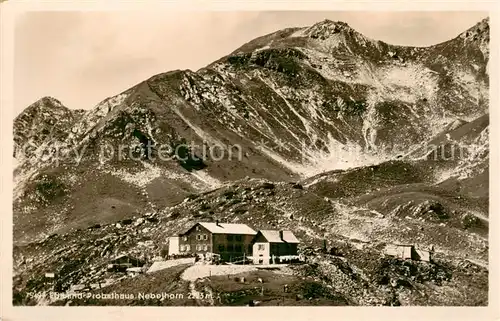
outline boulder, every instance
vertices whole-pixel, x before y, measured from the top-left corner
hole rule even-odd
[[[266,189],[273,189],[275,188],[275,184],[266,182],[262,184],[261,187],[261,188]]]

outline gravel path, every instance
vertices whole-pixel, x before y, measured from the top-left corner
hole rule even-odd
[[[218,275],[229,275],[258,270],[255,266],[247,265],[207,265],[197,264],[186,269],[180,277],[184,280],[192,281],[201,278]]]
[[[168,268],[179,265],[183,264],[187,264],[194,263],[194,258],[184,258],[182,259],[175,259],[171,260],[154,262],[147,272],[148,273],[150,273]]]
[[[277,272],[284,273],[288,273],[286,264],[262,265],[219,265],[199,264],[195,264],[184,271],[180,277],[184,280],[191,281],[202,278],[211,276],[222,275],[228,275],[237,274],[245,272],[256,271],[263,268],[277,268],[281,269]]]

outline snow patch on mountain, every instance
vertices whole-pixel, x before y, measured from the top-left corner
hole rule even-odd
[[[144,168],[136,172],[128,171],[124,168],[116,169],[105,169],[101,170],[105,173],[108,173],[123,180],[124,181],[140,188],[144,188],[154,180],[158,178],[163,178],[177,180],[181,181],[189,177],[189,175],[184,175],[180,173],[166,170],[152,164],[143,161],[140,163]]]
[[[260,145],[256,147],[256,148],[264,154],[273,160],[277,163],[288,169],[289,169],[295,173],[305,177],[307,174],[307,169],[303,166],[300,164],[290,160],[286,159],[267,147]]]
[[[486,171],[488,166],[489,154],[489,149],[488,138],[489,128],[486,128],[481,134],[475,142],[471,144],[466,146],[462,146],[461,148],[467,148],[468,153],[469,153],[465,159],[459,162],[459,164],[452,175],[454,176],[458,176],[458,179],[464,179],[472,177],[482,173]]]
[[[341,169],[343,170],[356,167],[373,165],[390,159],[394,155],[385,154],[381,152],[371,152],[366,150],[356,143],[351,143],[343,144],[334,139],[331,134],[327,134],[326,151],[309,148],[304,148],[303,152],[304,158],[303,165],[304,167],[303,172],[307,175],[312,176],[324,172]]]
[[[293,161],[286,159],[267,147],[261,146],[257,148],[266,155],[285,167],[305,178],[329,171],[342,169],[343,170],[363,166],[367,166],[377,164],[390,159],[394,156],[380,152],[368,152],[359,145],[354,143],[343,144],[336,140],[329,133],[325,142],[325,150],[320,150],[307,146],[303,144],[300,150],[301,158],[300,162]]]
[[[226,145],[222,143],[222,142],[211,135],[205,131],[200,127],[192,123],[188,118],[184,116],[178,108],[173,108],[173,111],[195,132],[203,141],[208,143],[217,145],[222,147]]]
[[[460,157],[460,159],[457,166],[451,169],[444,170],[437,173],[435,178],[437,183],[440,183],[448,179],[453,178],[460,180],[462,180],[476,176],[488,170],[489,160],[489,127],[488,125],[472,143],[465,143],[461,141],[450,140],[454,145],[458,147],[458,151],[452,157]]]
[[[299,118],[303,125],[306,133],[309,133],[311,130],[311,122],[298,112],[287,99],[280,88],[270,80],[265,79],[260,76],[259,75],[259,79],[274,91],[282,100],[287,106],[292,113]]]
[[[463,96],[463,94],[467,95],[473,100],[472,103],[475,103],[479,106],[480,99],[487,101],[489,100],[489,89],[480,82],[476,80],[475,76],[469,72],[465,70],[456,68],[453,73],[453,81],[458,85],[461,90],[457,92],[457,96],[461,98],[467,98]]]
[[[200,171],[194,171],[190,174],[198,180],[205,184],[204,189],[208,188],[211,189],[215,189],[220,187],[224,184],[221,181],[210,175],[210,174],[203,170],[198,170]]]
[[[153,180],[162,176],[162,170],[152,165],[142,162],[144,169],[139,172],[133,173],[128,172],[124,169],[118,169],[107,171],[103,171],[108,173],[121,179],[126,182],[141,188],[145,187]],[[176,177],[172,177],[180,179],[182,177]]]
[[[438,77],[431,70],[415,64],[409,64],[402,68],[391,66],[392,67],[381,69],[381,70],[378,76],[379,82],[374,83],[373,85],[382,84],[382,88],[379,88],[383,94],[381,99],[396,99],[414,104],[419,99],[424,99],[433,100],[435,97],[438,90]]]
[[[18,168],[14,171],[13,180],[13,200],[14,202],[20,198],[24,193],[27,182],[28,182],[38,174],[39,169],[35,167],[30,167],[24,170]]]

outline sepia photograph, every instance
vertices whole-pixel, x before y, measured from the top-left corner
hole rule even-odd
[[[147,11],[31,11],[15,16],[13,49],[12,157],[12,187],[12,306],[23,306],[304,307],[386,306],[488,307],[489,303],[489,199],[490,16],[488,11]]]

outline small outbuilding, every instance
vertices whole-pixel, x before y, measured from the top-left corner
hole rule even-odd
[[[108,270],[119,271],[125,272],[128,268],[138,267],[142,267],[145,263],[142,261],[136,258],[129,255],[124,254],[117,257],[110,261],[108,265]]]
[[[298,259],[297,247],[300,242],[291,231],[265,230],[260,230],[254,238],[252,242],[253,246],[253,264],[273,264]]]
[[[388,244],[385,249],[385,255],[392,256],[401,259],[408,259],[420,261],[431,262],[431,251],[423,249],[417,248],[413,245],[409,244]]]

